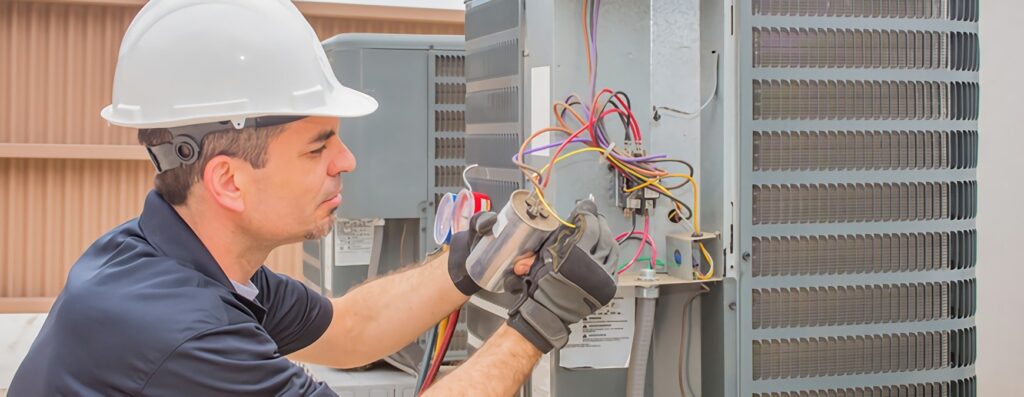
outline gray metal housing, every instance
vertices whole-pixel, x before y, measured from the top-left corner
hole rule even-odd
[[[329,296],[340,296],[369,277],[382,275],[424,259],[425,254],[436,247],[432,234],[437,197],[446,192],[457,192],[462,185],[461,174],[464,167],[464,128],[465,94],[463,37],[447,35],[342,34],[324,41],[324,48],[336,76],[342,84],[371,95],[380,103],[377,112],[363,117],[342,119],[338,134],[357,159],[357,169],[344,175],[344,200],[337,213],[340,219],[382,219],[373,231],[373,250],[366,264],[336,264],[334,258],[337,229],[321,240],[304,242],[303,272],[308,284]],[[461,330],[456,333],[449,359],[465,358],[465,332]]]
[[[609,85],[629,92],[652,149],[694,162],[701,187],[701,229],[723,232],[710,248],[724,280],[714,283],[692,318],[694,358],[688,368],[697,395],[776,397],[817,396],[975,396],[976,235],[978,75],[977,0],[844,1],[827,0],[649,1],[602,1],[599,86]],[[586,68],[579,30],[580,0],[480,0],[467,2],[467,159],[492,160],[469,174],[474,186],[495,198],[495,206],[524,180],[506,158],[536,125],[531,125],[533,102],[563,100],[559,95],[584,91]],[[667,288],[660,297],[649,396],[678,396],[680,314],[687,290]],[[550,376],[550,396],[619,396],[624,392],[625,370],[568,370],[557,367],[557,353],[536,369]],[[557,170],[549,195],[558,211],[565,214],[575,200],[593,192],[607,214],[615,210],[606,200],[610,184],[585,155]],[[474,297],[468,310],[471,346],[497,328],[507,296]],[[655,123],[643,110],[666,104],[690,110],[712,91],[719,92],[693,126],[666,119]],[[541,88],[531,82],[537,67],[550,66],[550,85]],[[686,79],[696,63],[698,83],[679,88],[675,79]],[[674,227],[656,216],[655,233],[662,237]],[[695,49],[686,60],[671,55],[680,45]],[[498,108],[488,99],[502,96],[513,104]],[[611,221],[614,231],[628,230],[621,217]]]

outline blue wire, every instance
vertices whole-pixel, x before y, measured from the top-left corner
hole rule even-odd
[[[416,395],[419,395],[422,390],[423,384],[433,358],[433,353],[436,347],[438,328],[436,325],[431,330],[428,336],[428,345],[421,362],[420,369],[417,375],[417,381],[415,389],[416,391]]]

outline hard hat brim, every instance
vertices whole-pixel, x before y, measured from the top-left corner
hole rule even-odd
[[[167,128],[180,126],[267,116],[318,116],[348,118],[365,116],[374,112],[379,106],[377,101],[371,96],[348,87],[337,85],[331,94],[325,96],[323,105],[301,110],[278,110],[268,109],[231,113],[212,114],[181,119],[155,120],[135,120],[123,117],[132,112],[119,112],[114,109],[114,104],[106,106],[101,112],[101,116],[111,124],[126,127],[143,129],[148,128]]]

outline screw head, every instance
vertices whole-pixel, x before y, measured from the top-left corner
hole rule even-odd
[[[730,302],[728,306],[729,309],[735,311],[737,306],[735,302]]]
[[[751,259],[751,254],[748,252],[744,252],[742,255],[742,259],[749,262]]]

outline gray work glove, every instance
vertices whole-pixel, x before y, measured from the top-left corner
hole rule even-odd
[[[565,345],[568,341],[569,325],[578,322],[610,302],[615,295],[617,280],[612,274],[619,258],[619,248],[603,217],[598,214],[596,204],[589,199],[579,203],[570,218],[575,228],[563,226],[554,231],[542,247],[528,274],[522,278],[522,285],[517,292],[521,295],[509,312],[508,324],[545,353]]]
[[[457,289],[465,295],[471,296],[482,289],[469,275],[465,263],[473,249],[483,237],[490,234],[497,218],[495,212],[481,212],[473,215],[470,220],[468,230],[454,234],[451,239],[449,246],[448,270],[451,278]]]

